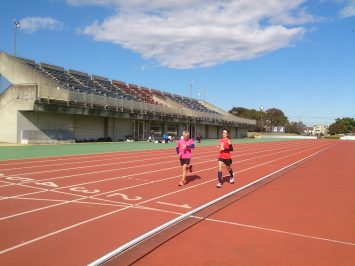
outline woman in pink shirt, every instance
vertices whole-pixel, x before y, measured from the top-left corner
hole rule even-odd
[[[187,172],[187,170],[189,170],[191,174],[192,170],[192,165],[190,165],[191,155],[192,150],[194,147],[194,142],[191,138],[190,140],[190,135],[188,131],[184,131],[183,134],[183,138],[182,138],[177,142],[176,151],[180,158],[180,162],[182,167],[182,178],[179,184],[179,186],[184,186],[187,182],[186,178]]]

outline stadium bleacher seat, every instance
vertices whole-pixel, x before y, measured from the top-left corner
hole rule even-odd
[[[127,84],[124,82],[116,80],[111,81],[107,78],[93,75],[91,76],[87,73],[75,70],[66,70],[62,67],[44,63],[36,64],[35,61],[22,58],[19,58],[27,65],[66,88],[71,91],[97,95],[128,100],[141,102],[149,104],[161,104],[153,98],[155,96],[164,100],[168,99],[192,110],[214,114],[220,114],[208,108],[195,99],[157,90],[139,86],[134,84]]]

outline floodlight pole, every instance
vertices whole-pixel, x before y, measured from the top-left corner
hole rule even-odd
[[[192,86],[194,82],[195,81],[191,81],[190,84],[190,99],[192,99]]]
[[[262,129],[260,129],[262,133],[263,131],[263,111],[264,107],[262,105],[260,108],[261,115],[260,113],[261,117],[260,118],[261,122],[260,120],[261,124],[260,122],[261,126],[260,124],[261,128]]]
[[[14,56],[16,56],[17,42],[17,29],[20,28],[20,22],[15,19],[13,19],[14,27]]]

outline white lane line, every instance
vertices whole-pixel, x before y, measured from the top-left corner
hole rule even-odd
[[[1,251],[0,250],[0,255],[4,253],[8,252],[21,247],[32,243],[51,236],[68,230],[79,226],[95,220],[100,219],[102,218],[118,212],[131,208],[130,205],[119,210],[114,211],[103,215],[99,216],[93,218],[70,226],[45,235],[31,240],[29,241],[24,242],[20,244]],[[329,148],[331,147],[328,147],[311,155],[304,158],[302,160],[315,154],[319,153],[324,150]],[[253,181],[255,182],[249,183],[251,184],[256,182],[258,181]],[[224,195],[227,196],[228,194]],[[293,163],[294,164],[298,162]]]
[[[1,168],[0,171],[10,171],[14,170],[27,169],[40,168],[44,166],[49,167],[61,165],[80,164],[90,164],[90,167],[92,167],[90,163],[95,162],[101,162],[111,160],[120,160],[120,162],[116,162],[107,164],[98,164],[95,166],[101,166],[110,165],[118,163],[123,163],[132,162],[132,158],[140,158],[140,160],[134,160],[133,162],[149,160],[163,158],[167,158],[166,153],[160,152],[162,153],[156,154],[148,154],[144,156],[146,154],[141,155],[125,157],[119,157],[117,156],[112,158],[93,160],[84,160],[86,161],[81,160],[77,162],[71,162],[73,161],[62,163],[49,164],[41,165],[30,166],[11,168]],[[210,152],[208,149],[207,151],[203,151],[198,154],[204,154]],[[168,158],[172,157],[176,157],[176,155],[172,152],[171,152],[174,156],[170,156],[169,154]],[[27,173],[23,173],[25,174],[34,173],[42,173],[40,172],[31,172]],[[161,154],[166,156],[158,157],[157,156]],[[63,168],[64,170],[69,169],[74,169],[72,168]],[[127,159],[127,161],[121,160],[123,159]],[[149,157],[146,159],[142,159],[142,157],[144,158]]]
[[[2,217],[0,217],[0,221],[4,220],[9,219],[23,215],[32,213],[60,206],[65,205],[71,203],[76,203],[92,205],[108,206],[121,207],[125,207],[128,205],[116,204],[111,204],[88,202],[80,201],[83,199],[69,200],[54,200],[44,199],[28,198],[24,198],[20,197],[22,198],[16,198],[16,200],[19,199],[26,200],[45,201],[54,201],[59,202],[59,203],[46,206],[18,213]]]
[[[107,152],[87,154],[75,154],[56,156],[50,156],[51,159],[45,159],[49,157],[37,157],[18,159],[0,160],[0,166],[5,165],[15,165],[29,163],[40,163],[54,161],[70,160],[81,159],[100,158],[110,156],[120,156],[126,154],[132,155],[132,153],[139,152],[140,154],[144,153],[155,154],[155,152],[165,151],[171,148],[171,147],[167,147],[159,149],[150,149],[136,150],[111,152]],[[259,146],[269,145],[276,144],[292,143],[299,142],[299,140],[291,140],[293,141],[272,142],[248,143],[236,143],[239,147],[240,145],[245,146],[250,146],[255,144]],[[211,145],[207,146],[198,146],[199,149],[207,149],[212,147],[215,145]],[[17,162],[7,163],[9,161],[15,161]]]
[[[201,216],[195,216],[193,215],[189,217],[201,220],[226,224],[243,227],[260,230],[267,231],[295,236],[300,237],[313,239],[318,240],[340,244],[355,246],[355,243],[344,241],[327,238],[324,237],[314,236],[298,233],[282,230],[276,229],[257,226],[253,225],[227,221],[218,219],[199,217]],[[138,209],[149,210],[158,212],[169,213],[179,215],[183,215],[184,213],[173,211],[162,209],[148,207],[140,206],[132,206],[132,208]]]
[[[125,203],[117,201],[108,200],[106,199],[98,198],[96,197],[100,196],[114,192],[127,190],[129,189],[143,186],[161,182],[179,177],[181,176],[179,175],[171,177],[170,177],[154,181],[150,181],[150,182],[119,189],[91,196],[89,197],[91,198],[109,202],[121,204],[125,204],[129,205],[129,203]],[[134,204],[134,206],[138,206],[140,205],[157,199],[174,194],[200,186],[209,183],[217,181],[215,180],[217,179],[213,178],[207,181],[194,185],[171,192],[145,201]],[[274,162],[286,158],[291,157],[297,154],[302,153],[306,151],[315,149],[316,148],[325,146],[326,145],[322,145],[306,150],[305,150],[286,156],[282,157],[272,160],[251,166],[252,167],[242,169],[242,170],[237,171],[234,173],[241,173],[265,165],[269,164],[270,162]],[[210,168],[206,168],[202,170],[194,171],[194,173],[199,173],[207,171],[215,170],[216,168],[217,167],[212,167]]]
[[[75,203],[93,205],[112,206],[121,207],[125,207],[128,205],[126,204],[113,204],[98,202],[83,201],[83,199],[78,199],[78,201],[69,201],[69,203]],[[68,202],[68,200],[61,200],[53,199],[39,198],[21,197],[19,197],[15,199],[18,200],[24,200],[35,201],[54,202]]]
[[[100,180],[89,182],[62,187],[60,188],[68,188],[79,185],[83,185],[95,183],[100,182],[104,182],[117,179],[124,178],[131,176],[133,175],[127,175],[129,176],[125,176],[113,177],[114,178]],[[262,157],[276,154],[277,153],[272,153],[270,154],[265,154],[262,156],[254,157],[250,159],[242,160],[240,160],[236,163],[251,160]],[[39,192],[31,192],[33,193],[29,193],[18,195],[16,196],[24,196],[29,195],[36,194]],[[142,175],[150,173],[151,172],[142,172],[144,173],[133,174],[136,175]],[[77,174],[75,175],[71,175],[70,177],[74,176],[83,175],[81,174]],[[202,163],[209,162],[215,160],[209,160],[211,161],[207,161],[201,162]],[[74,194],[72,194],[68,193],[68,194],[76,196],[78,196],[80,195]],[[148,183],[145,184],[156,183],[153,181]],[[292,149],[294,150],[302,147],[297,147],[299,148]],[[38,180],[34,181],[32,182],[38,182]],[[117,190],[114,191],[120,191],[121,189]],[[24,181],[22,184],[26,184]],[[161,170],[155,170],[158,171],[163,171]],[[30,187],[33,188],[38,188],[36,187]],[[196,163],[195,164],[195,165],[198,164],[200,163]],[[163,181],[167,179],[162,179]],[[44,189],[43,189],[45,191],[49,191]],[[81,198],[85,196],[81,196],[80,194]],[[176,168],[180,168],[178,167],[173,167]],[[97,196],[100,195],[102,194],[98,194]],[[320,146],[322,145],[317,145]],[[102,171],[97,171],[100,172]],[[93,172],[96,173],[98,172]],[[170,179],[172,178],[167,178]],[[137,186],[132,186],[135,187]],[[130,188],[132,187],[127,187]],[[122,188],[125,189],[127,188]],[[53,191],[55,190],[50,190]],[[108,192],[109,193],[112,191]]]
[[[61,155],[45,157],[37,157],[27,158],[17,159],[1,160],[0,162],[0,166],[5,165],[15,165],[29,163],[41,163],[45,162],[68,160],[98,158],[104,158],[110,156],[119,156],[127,154],[131,154],[133,152],[145,153],[160,152],[168,149],[171,147],[165,147],[161,149],[155,149],[133,150],[128,151],[106,152],[100,153],[84,154],[79,154]],[[5,163],[9,161],[14,161],[16,162],[9,163]],[[201,148],[204,147],[210,147],[208,146],[201,146]],[[46,158],[50,158],[51,159],[46,159]]]
[[[108,213],[89,219],[83,221],[67,227],[65,227],[61,229],[47,234],[28,241],[23,242],[20,244],[11,247],[0,251],[0,255],[11,251],[30,244],[57,234],[61,233],[80,226],[91,222],[111,215],[125,210],[131,207],[125,207],[118,210],[112,211]]]
[[[151,153],[143,154],[135,156],[123,157],[122,156],[118,157],[116,153],[114,157],[104,159],[86,160],[85,159],[85,164],[99,161],[99,162],[112,160],[116,160],[129,159],[126,161],[131,162],[133,157],[134,158],[140,158],[149,157],[151,159],[152,157],[156,159],[159,158],[165,158],[164,156],[162,157],[157,157],[155,156],[167,154],[166,153],[166,149],[165,152],[153,153],[152,155]],[[43,163],[42,165],[35,165],[20,167],[4,168],[0,168],[0,171],[4,171],[26,169],[30,168],[31,169],[36,168],[43,167]],[[82,164],[84,160],[76,161],[71,160],[68,162],[57,163],[51,164],[45,164],[46,167],[50,167],[59,165],[78,164]],[[200,147],[194,154],[198,155],[206,153],[211,151],[208,149],[203,149],[202,151]],[[244,151],[255,150],[255,148],[247,148],[246,150],[244,146],[243,149],[238,149],[238,151]],[[278,147],[283,147],[288,146],[285,144],[283,145],[278,145]],[[175,151],[171,151],[172,154],[175,154]],[[42,162],[38,162],[36,163],[41,163],[46,162],[44,161]],[[52,161],[56,162],[60,159]],[[80,159],[84,159],[86,158],[82,158]],[[64,160],[68,160],[70,159],[66,159]]]
[[[49,205],[44,207],[33,209],[28,211],[22,212],[7,216],[3,217],[0,218],[0,222],[1,221],[12,218],[27,214],[29,214],[35,212],[40,211],[51,208],[67,204],[74,201],[64,201],[66,202],[62,202],[55,204]]]
[[[322,237],[308,235],[281,230],[263,227],[246,224],[221,220],[209,218],[206,218],[205,220],[213,222],[221,223],[226,224],[243,227],[260,230],[272,232],[277,233],[285,234],[289,235],[294,236],[311,239],[318,240],[340,244],[346,245],[355,246],[355,243],[348,242],[344,241],[331,239]]]
[[[100,196],[104,194],[110,194],[110,193],[119,191],[127,189],[128,188],[123,188],[116,190],[107,192],[93,196],[84,196],[65,192],[52,190],[43,189],[44,191],[29,193],[26,194],[3,198],[6,199],[15,198],[23,196],[31,195],[51,191],[58,193],[67,194],[72,196],[81,197],[81,199],[77,199],[72,201],[68,201],[68,203],[70,202],[77,201],[90,198],[102,201],[118,204],[124,204],[129,206],[133,206],[128,203],[126,203],[114,201],[103,199],[97,198],[95,197]],[[129,188],[141,186],[164,181],[170,179],[178,177],[179,176],[173,176],[175,177],[171,177],[158,180],[130,187]],[[199,186],[214,181],[214,179],[183,189],[182,189],[178,191],[177,192],[179,192]],[[235,172],[238,173],[252,169],[268,163],[272,162],[270,161],[264,163],[256,165],[252,167]],[[138,203],[141,204],[163,197],[176,193],[176,192],[176,191],[171,193],[167,194],[145,201]],[[278,160],[295,155],[296,154],[304,152],[305,151],[300,151],[302,152],[295,153],[272,161],[274,161]],[[214,169],[215,169],[215,167],[211,167],[211,168],[200,170],[194,172],[199,172],[208,171]],[[19,215],[20,214],[16,215],[13,215],[14,217]],[[313,148],[311,149],[307,149],[310,150],[315,149]],[[26,186],[29,187],[31,186]],[[8,217],[3,217],[6,218]]]
[[[244,224],[240,223],[227,221],[218,219],[199,217],[201,216],[192,216],[190,217],[195,218],[201,220],[226,224],[243,227],[260,230],[267,231],[295,236],[299,237],[308,238],[316,240],[318,240],[340,244],[355,246],[355,243],[344,241],[327,238],[324,237],[314,236],[298,233],[282,230],[276,229],[257,226],[248,224]],[[155,211],[159,212],[168,213],[179,215],[183,215],[183,213],[161,209],[146,207],[142,207],[142,209],[147,210]],[[134,208],[139,209],[139,206],[135,206]]]
[[[165,202],[157,201],[158,204],[166,205],[180,208],[191,209],[192,207],[187,204],[177,204],[169,203]]]
[[[116,157],[104,159],[88,160],[83,160],[72,162],[73,161],[67,162],[57,163],[51,164],[28,166],[23,167],[7,168],[1,168],[0,171],[19,170],[24,169],[43,168],[44,166],[48,168],[49,167],[65,165],[76,164],[90,163],[96,162],[111,161],[115,160],[119,160],[123,161],[122,159],[128,158],[126,157],[120,157],[116,156]],[[152,156],[151,155],[143,156],[145,155],[141,155],[139,156],[130,156],[129,159],[134,158],[141,158],[148,157],[151,159]],[[129,161],[131,160],[126,160]]]
[[[118,168],[96,171],[88,173],[73,174],[71,175],[62,176],[50,178],[38,180],[29,181],[25,181],[20,183],[17,183],[16,185],[32,183],[47,181],[51,181],[54,180],[80,176],[86,175],[90,175],[100,173],[112,172],[116,171],[129,169],[136,168],[136,166],[132,166],[134,167]],[[77,185],[83,185],[95,183],[99,182],[103,182],[111,180],[123,178],[120,176],[117,177],[114,177],[110,179],[105,179],[89,182],[78,184]],[[252,154],[259,153],[261,152],[259,152],[251,153],[246,153],[239,155],[241,157]],[[277,153],[274,153],[270,154],[265,154],[262,156],[255,157],[251,158],[251,159],[263,157],[268,155],[272,155]],[[213,160],[203,161],[198,163],[194,163],[195,165],[197,164],[214,161],[214,158]],[[200,158],[209,157],[213,155],[205,155],[207,156],[202,156],[198,157],[198,159]],[[155,164],[146,164],[148,165],[142,165],[141,167],[145,166],[149,167]],[[62,188],[66,188],[76,186],[76,185],[69,185],[71,186],[60,187]],[[302,148],[303,146],[299,147],[299,145],[291,150]],[[169,169],[178,169],[181,167],[177,166]],[[272,149],[267,151],[279,150],[279,148],[275,149]],[[282,151],[278,153],[280,153],[284,152],[282,149]],[[154,163],[157,164],[161,164],[161,162],[159,163]],[[143,173],[141,174],[146,174],[147,172]],[[126,176],[122,177],[126,179]],[[290,151],[290,149],[286,150]],[[247,160],[243,160],[241,161],[245,161]]]
[[[87,266],[93,266],[100,265],[105,262],[137,244],[169,227],[206,208],[228,197],[261,181],[290,167],[316,155],[328,149],[333,146],[328,146],[328,147],[313,153],[276,171],[265,176],[248,184],[233,191],[224,195],[205,204],[178,217],[160,226],[159,226],[152,230],[130,241],[107,254],[91,263]]]
[[[172,158],[176,158],[178,156],[175,154],[171,156],[164,156],[160,157],[150,156],[150,157],[146,159],[132,160],[116,162],[111,163],[99,164],[88,164],[91,162],[80,162],[81,165],[85,163],[85,166],[73,167],[56,169],[46,170],[34,172],[33,171],[29,172],[14,174],[10,174],[5,176],[27,176],[35,174],[48,173],[64,171],[71,170],[83,169],[99,167],[104,166],[116,165],[127,164],[128,161],[131,165],[131,163],[145,161],[152,161],[162,159]],[[212,156],[216,156],[215,152],[212,153],[209,149],[208,151],[201,152],[195,155],[197,158],[202,157]],[[294,145],[290,146],[287,146],[277,147],[271,150],[287,149],[288,148],[297,147],[300,145]],[[247,154],[252,154],[259,153],[266,151],[268,151],[271,149],[262,149],[264,150],[259,150],[255,152],[249,153]],[[131,157],[131,155],[129,159],[137,157],[141,158],[143,156],[135,156]],[[235,156],[240,156],[247,155],[245,154],[237,155]],[[34,167],[27,167],[32,169]],[[1,169],[1,171],[3,170],[7,170],[5,169]],[[201,156],[201,155],[205,155],[206,156]],[[249,149],[247,150],[251,150],[253,149]],[[63,164],[59,164],[57,165],[61,165]]]
[[[106,192],[101,193],[91,196],[93,198],[104,195],[109,194],[113,192],[121,191],[146,185],[147,185],[163,181],[174,178],[180,177],[182,175],[177,175],[175,176],[157,180],[154,180],[147,183],[143,183],[138,185],[134,185],[129,187],[113,190]],[[325,146],[324,145],[320,145],[306,150],[303,150],[299,152],[272,160],[262,163],[247,169],[251,169],[272,162],[286,158],[293,156],[297,154],[302,153],[306,151],[315,149],[321,147]],[[240,162],[252,160],[258,158],[273,155],[278,153],[271,153],[273,154],[264,155],[243,160],[235,162],[237,164]],[[217,168],[214,166],[215,167],[205,168],[201,170],[194,171],[194,173],[198,173],[211,170]],[[193,186],[188,186],[190,187],[180,189],[179,191],[182,191]],[[239,173],[245,171],[243,170],[242,171],[238,171],[235,173]],[[175,194],[178,191],[174,191]],[[213,161],[217,161],[215,160],[210,160]],[[209,162],[211,161],[206,161]],[[202,184],[204,183],[199,183]]]
[[[0,198],[0,200],[11,199],[15,199],[19,197],[28,196],[43,193],[48,192],[52,192],[57,193],[64,194],[76,197],[77,197],[81,198],[77,200],[86,199],[89,197],[76,194],[69,193],[60,191],[50,191],[44,190],[46,191],[39,191],[27,193],[14,196],[11,196],[3,197],[3,199]],[[25,186],[31,188],[36,188],[34,187],[23,185],[19,185],[21,186]]]
[[[187,190],[209,183],[213,182],[217,182],[216,181],[215,177],[214,179],[191,186],[181,189],[180,190],[171,192],[164,195],[159,196],[139,203],[135,205],[140,205],[155,200],[181,192]],[[315,149],[316,148],[311,148],[313,149],[310,149],[302,151],[283,157],[278,158],[273,160],[261,163],[248,168],[243,169],[235,172],[236,174],[251,170],[252,169],[257,168],[264,165],[268,164],[275,161],[281,160],[285,158],[293,156],[297,154],[302,153],[306,151]],[[315,153],[317,153],[325,150],[331,147],[327,147],[319,151]],[[209,168],[209,170],[214,169],[216,169],[216,167],[212,167],[214,168]],[[307,158],[311,156],[309,156],[304,157]],[[281,168],[282,169],[286,167]],[[297,162],[300,160],[296,161]],[[296,163],[291,163],[294,164]]]
[[[36,174],[49,173],[73,170],[92,168],[96,168],[97,167],[121,164],[127,164],[127,162],[120,162],[116,163],[111,163],[107,164],[95,165],[86,166],[70,168],[66,168],[50,170],[35,172],[24,173],[13,175],[7,175],[8,177],[19,176],[28,176]],[[161,160],[160,162],[133,166],[127,167],[112,168],[98,171],[91,172],[87,172],[79,174],[77,175],[89,175],[93,173],[111,172],[116,171],[130,169],[140,167],[147,167],[151,165],[156,165],[161,164]],[[51,178],[44,179],[40,179],[35,181],[25,181],[21,183],[36,182],[47,180],[46,181],[50,180],[61,179],[67,177],[78,176],[76,175],[68,175],[64,176],[59,176]],[[177,158],[177,154],[176,156],[166,157],[145,159],[133,161],[132,160],[129,164],[136,162],[145,161],[153,161],[157,159],[173,158]],[[199,156],[199,158],[210,157],[215,156],[215,154],[209,154],[211,153],[207,154],[209,155]]]

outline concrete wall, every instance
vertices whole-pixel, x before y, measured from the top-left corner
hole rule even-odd
[[[39,72],[27,65],[20,59],[7,54],[3,52],[0,52],[0,74],[6,78],[9,82],[15,86],[19,85],[24,86],[24,85],[33,84],[37,85],[37,96],[41,96],[43,98],[62,100],[67,101],[69,96],[67,90],[61,89],[59,84],[52,80],[39,73]]]
[[[355,136],[353,136],[349,135],[351,136],[346,135],[348,136],[343,136],[339,139],[344,140],[351,140],[355,141]]]
[[[236,133],[236,128],[234,127],[229,127],[230,133],[231,138],[237,138]]]
[[[218,138],[217,130],[217,126],[209,125],[208,130],[209,130],[208,134],[209,138],[215,139]]]
[[[36,71],[25,64],[19,59],[9,55],[3,52],[0,52],[0,72],[10,83],[15,84],[35,84],[52,87],[57,87],[58,84],[51,80],[41,75]]]
[[[247,137],[247,131],[248,133],[247,129],[243,128],[237,128],[236,131],[236,137],[238,138],[242,138]]]
[[[17,143],[17,109],[15,105],[11,104],[7,104],[0,109],[0,142],[15,143]]]
[[[200,132],[200,133],[203,138],[206,138],[206,126],[204,125],[196,125],[196,132]]]
[[[59,141],[68,141],[73,139],[73,132],[72,128],[73,122],[73,115],[56,113],[39,112],[31,111],[19,111],[17,117],[17,126],[18,130],[17,137],[17,143],[21,143],[25,144],[32,143],[55,143]]]
[[[18,143],[19,133],[17,119],[20,110],[32,110],[36,95],[36,86],[32,85],[19,85],[15,86],[13,85],[3,92],[0,96],[0,141],[3,142],[14,143]]]
[[[100,116],[92,116],[78,115],[74,115],[73,123],[74,131],[74,138],[78,140],[94,140],[99,138],[103,138],[105,135],[105,118]]]
[[[70,134],[72,139],[76,139],[80,140],[87,139],[95,139],[104,137],[104,117],[74,115],[49,112],[19,112],[17,118],[18,136],[17,140],[13,140],[12,143],[21,143],[21,130],[30,131],[42,131],[46,132],[51,131],[55,131],[62,135],[63,134]],[[111,137],[115,141],[121,139],[125,139],[126,135],[133,135],[132,126],[132,120],[126,119],[109,118],[107,126],[107,137]],[[54,142],[46,139],[42,139],[42,143]]]
[[[122,139],[125,140],[126,136],[129,135],[133,136],[133,131],[132,124],[133,126],[132,120],[128,119],[119,119],[113,118],[111,122],[112,124],[112,134],[110,137],[115,141]]]

